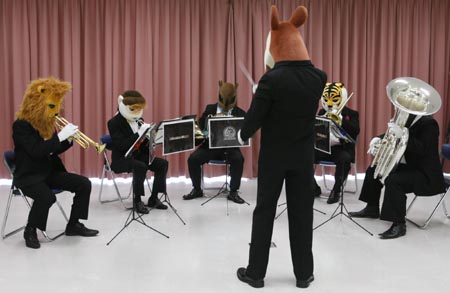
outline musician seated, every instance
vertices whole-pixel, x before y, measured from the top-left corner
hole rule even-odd
[[[444,180],[439,158],[439,127],[436,121],[430,116],[416,116],[410,114],[405,126],[409,128],[409,138],[407,142],[407,146],[397,168],[388,173],[383,185],[379,178],[374,179],[374,174],[376,165],[367,168],[359,199],[367,203],[366,207],[359,211],[355,212],[349,212],[350,217],[365,218],[379,218],[383,220],[392,222],[391,227],[384,232],[379,234],[381,239],[389,239],[401,237],[406,234],[406,193],[413,193],[422,196],[429,196],[438,194],[444,191]],[[380,147],[381,137],[374,137],[370,143],[369,152],[375,156]],[[402,134],[402,130],[396,123],[389,123],[390,131],[399,139]],[[380,214],[379,205],[381,192],[384,184],[384,199]]]
[[[190,193],[183,196],[183,199],[188,200],[204,196],[201,187],[201,166],[211,160],[226,160],[230,166],[230,191],[227,198],[239,204],[245,203],[239,195],[238,190],[240,186],[243,169],[244,158],[239,148],[209,149],[209,141],[205,140],[188,158],[188,164],[189,172],[193,187]],[[245,111],[237,106],[237,102],[236,91],[238,84],[235,84],[219,81],[219,94],[218,103],[206,105],[206,108],[198,122],[200,129],[205,129],[206,121],[209,116],[225,116],[244,117]]]
[[[359,125],[359,116],[358,112],[345,106],[348,100],[347,91],[343,83],[338,82],[326,83],[321,99],[322,108],[317,115],[330,118],[338,124],[352,138],[356,141],[358,135],[360,130]],[[342,195],[342,187],[347,177],[351,167],[351,163],[355,161],[355,144],[350,142],[345,141],[337,138],[330,132],[331,155],[315,149],[315,161],[316,165],[320,161],[330,161],[336,163],[335,174],[335,182],[333,188],[328,197],[327,204],[337,203]],[[316,181],[315,184],[315,196],[319,196],[322,192]]]
[[[118,97],[118,111],[116,115],[108,121],[108,129],[112,139],[112,157],[111,168],[115,173],[131,172],[133,175],[133,198],[135,210],[139,213],[148,214],[149,210],[142,201],[140,197],[145,196],[144,185],[147,171],[150,170],[154,172],[154,181],[151,195],[148,201],[147,206],[151,208],[162,209],[167,209],[167,206],[162,203],[158,197],[159,193],[166,193],[166,176],[168,168],[168,162],[164,159],[157,157],[149,164],[151,146],[147,143],[137,143],[135,149],[130,156],[125,157],[126,153],[136,141],[140,137],[149,129],[150,125],[144,122],[142,116],[146,103],[145,99],[137,90],[128,90]]]
[[[85,227],[78,219],[88,219],[88,215],[91,187],[91,183],[88,178],[77,174],[67,172],[59,156],[73,145],[72,138],[78,131],[78,127],[70,123],[65,126],[56,134],[55,129],[55,118],[59,113],[65,94],[70,90],[71,84],[51,77],[35,80],[29,84],[20,108],[16,115],[17,119],[13,124],[13,138],[15,147],[16,167],[14,174],[14,184],[22,190],[23,194],[33,199],[33,203],[29,213],[28,220],[24,233],[25,242],[27,247],[36,249],[41,247],[37,237],[36,228],[46,231],[49,209],[57,199],[52,189],[58,189],[75,193],[69,220],[64,234],[68,236],[96,236],[99,231]]]

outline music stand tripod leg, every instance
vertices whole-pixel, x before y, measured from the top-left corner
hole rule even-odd
[[[167,204],[172,210],[179,219],[185,226],[186,224],[179,214],[178,215],[177,209],[174,208],[174,207],[171,203],[170,199],[167,193],[165,192],[161,198],[164,199],[160,202],[164,203],[168,203]]]
[[[344,188],[347,178],[343,181],[341,188],[341,196],[338,207],[336,208],[331,217],[314,228],[312,229],[315,230],[333,219],[339,215],[343,215],[365,231],[372,236],[373,236],[373,234],[361,225],[358,223],[348,215],[348,211],[343,201],[344,195]],[[339,209],[341,210],[337,213],[336,213]]]
[[[106,244],[107,246],[123,231],[134,221],[135,221],[141,224],[167,238],[170,238],[167,235],[152,227],[146,224],[143,219],[141,214],[137,213],[135,210],[135,202],[133,198],[133,205],[125,223],[121,230]],[[138,214],[137,216],[135,215]]]

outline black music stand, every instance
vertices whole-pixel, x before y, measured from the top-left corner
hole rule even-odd
[[[130,212],[124,225],[120,231],[106,244],[108,246],[118,235],[134,221],[135,221],[154,231],[167,238],[169,238],[170,237],[166,235],[145,223],[142,217],[142,214],[137,213],[135,210],[135,202],[133,197],[133,204],[131,208],[131,212]]]
[[[278,207],[285,205],[286,205],[286,206],[277,216],[276,214],[275,220],[279,218],[280,215],[284,213],[287,210],[287,203],[285,202],[280,204],[279,203]],[[326,215],[326,213],[315,208],[313,208],[313,210],[320,213],[324,215]]]
[[[126,228],[134,221],[135,221],[158,233],[167,238],[170,237],[161,232],[146,224],[142,217],[142,214],[137,213],[135,210],[135,206],[134,193],[133,196],[131,211],[128,216],[123,227],[106,245],[108,245]],[[153,123],[150,128],[140,135],[136,141],[132,145],[126,153],[125,156],[127,158],[132,157],[135,153],[136,148],[135,147],[137,144],[139,148],[140,143],[144,143],[145,139],[148,139],[148,146],[150,149],[150,154],[152,154],[154,146],[154,132],[149,136],[145,135],[150,131],[150,133],[155,126]],[[149,164],[153,160],[153,156],[149,155],[149,160],[150,158]],[[134,182],[132,182],[132,192],[134,192]]]
[[[176,208],[172,205],[169,197],[166,191],[160,198],[161,203],[167,203],[167,204],[184,225],[187,225],[178,213]]]
[[[338,205],[328,220],[325,221],[312,229],[315,230],[335,218],[339,215],[343,215],[372,236],[373,234],[349,216],[348,211],[345,205],[343,200],[344,196],[344,187],[348,178],[345,178],[341,186],[341,195],[340,200]],[[329,119],[329,128],[332,133],[339,139],[344,141],[343,146],[344,151],[347,143],[355,144],[356,142],[345,130],[338,125],[332,120],[327,118],[321,118],[321,120],[325,119]],[[354,180],[357,180],[356,176]]]

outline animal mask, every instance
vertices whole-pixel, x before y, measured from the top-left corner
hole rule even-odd
[[[337,82],[330,83],[326,83],[321,99],[322,107],[328,112],[333,110],[337,110],[343,106],[340,105],[344,105],[347,99],[347,91],[343,83]]]
[[[146,107],[146,101],[142,95],[138,91],[130,90],[125,92],[121,95],[119,95],[118,99],[119,111],[123,117],[130,121],[134,121],[142,117],[144,108]]]
[[[305,60],[309,60],[310,58],[302,37],[297,28],[304,24],[308,16],[306,7],[300,6],[295,10],[288,21],[280,23],[278,10],[275,5],[271,7],[271,30],[266,40],[265,61],[266,68],[272,68],[276,62],[283,61]]]
[[[237,92],[236,92],[238,85],[237,83],[233,84],[225,82],[221,80],[219,82],[219,94],[218,103],[221,108],[222,108],[223,112],[227,112],[231,109],[234,108],[237,102]]]
[[[59,113],[61,109],[65,94],[71,89],[71,84],[52,77],[45,78],[34,80],[29,84],[26,91],[20,108],[16,114],[16,118],[28,121],[39,133],[42,138],[47,139],[51,138],[55,132],[55,118]]]

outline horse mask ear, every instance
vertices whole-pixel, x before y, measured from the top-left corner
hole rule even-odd
[[[288,21],[280,22],[278,9],[273,5],[271,8],[271,17],[270,21],[271,25],[270,46],[270,52],[275,62],[284,61],[305,60],[309,60],[310,58],[302,37],[297,29],[306,22],[308,15],[306,7],[302,6],[297,7]]]

